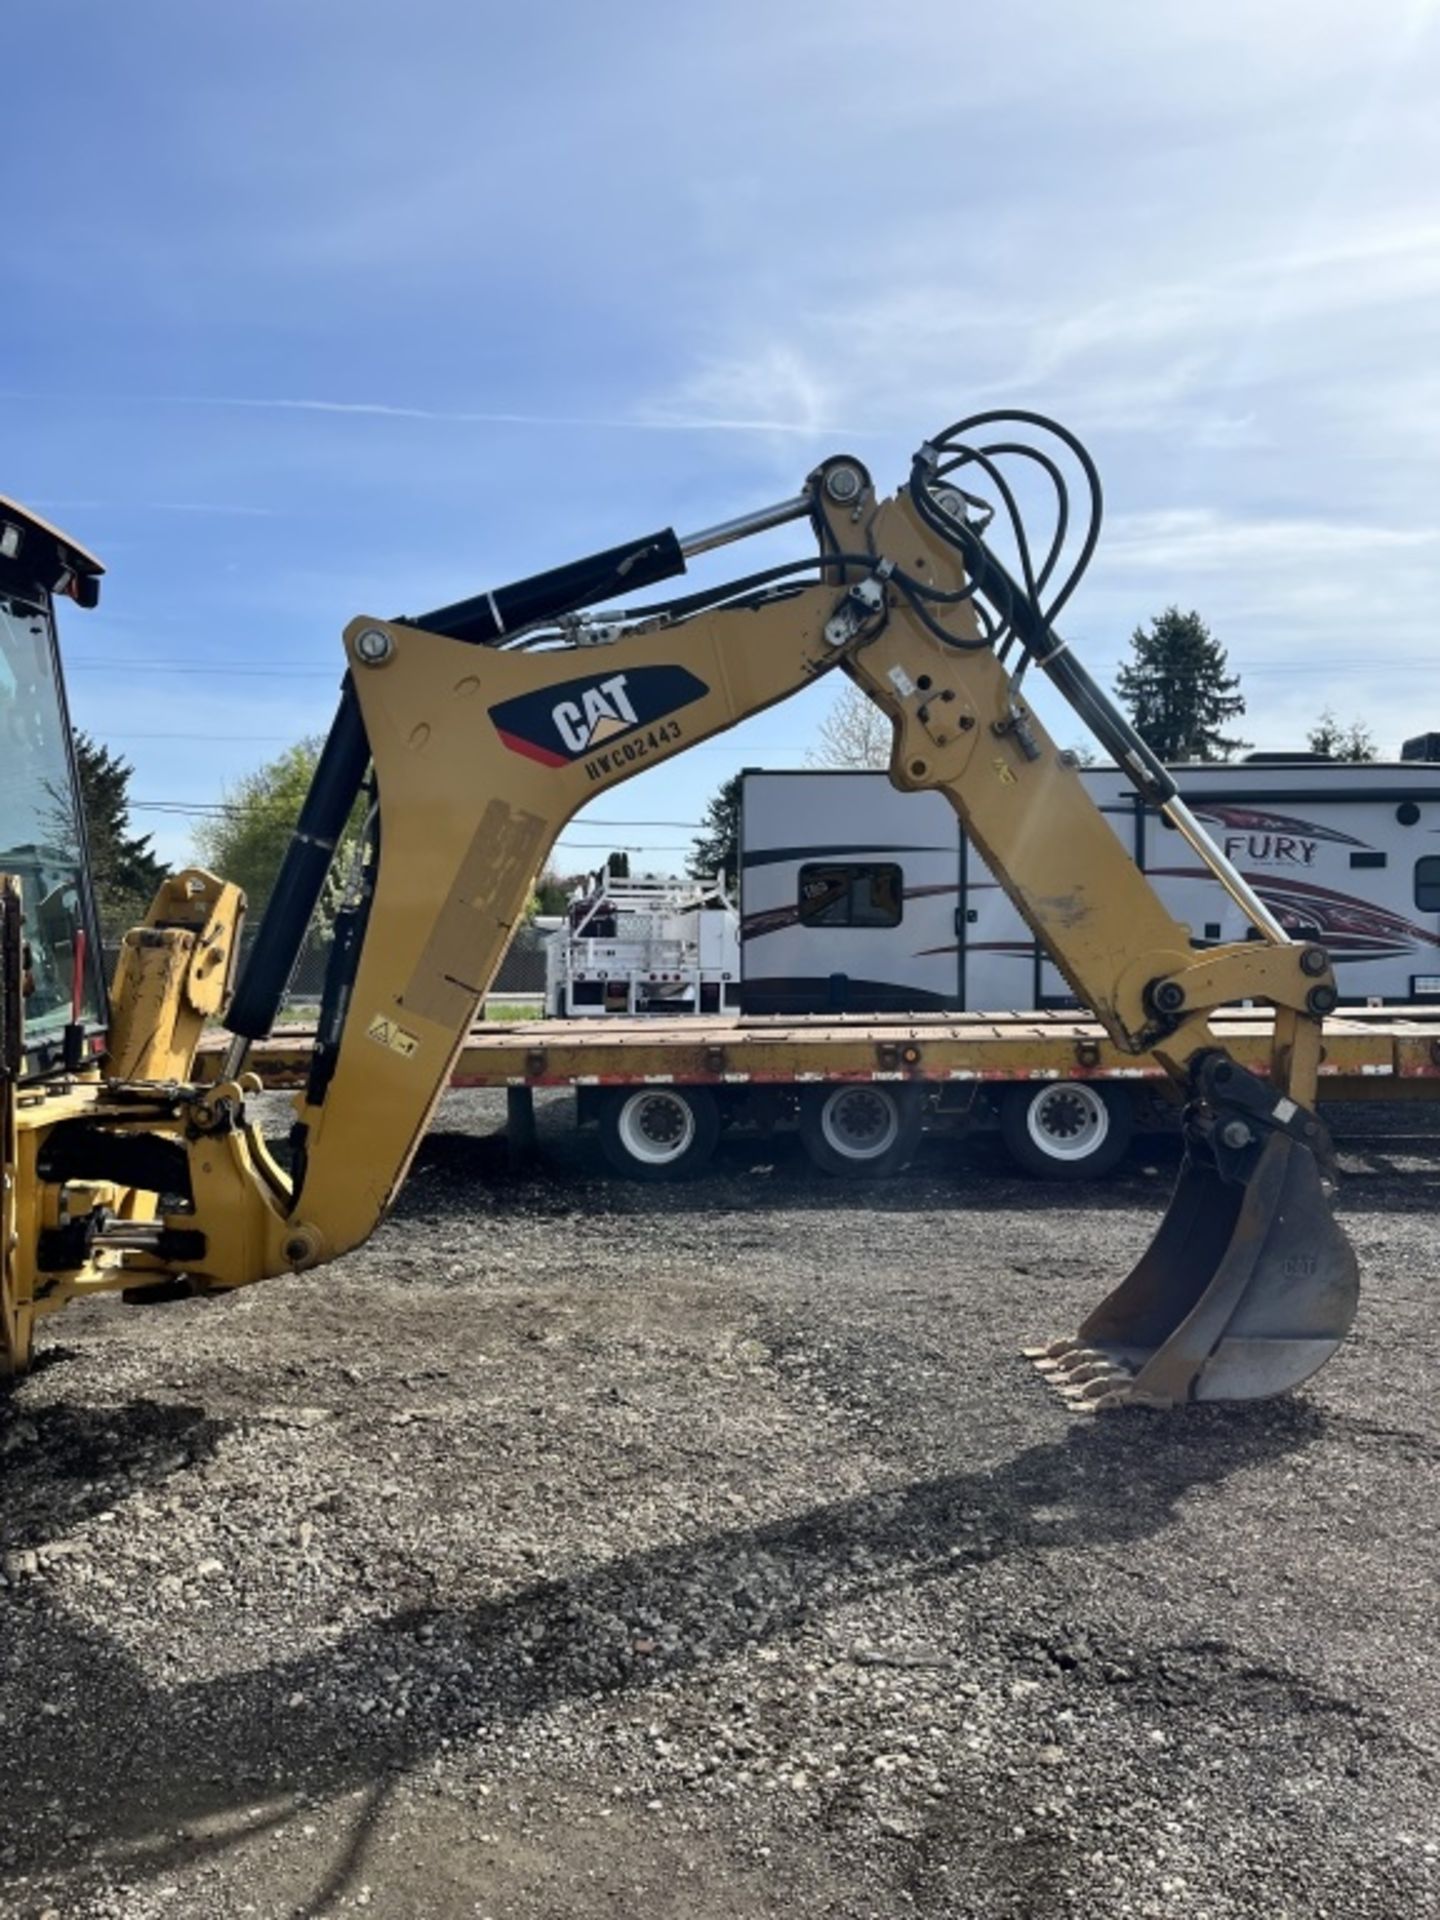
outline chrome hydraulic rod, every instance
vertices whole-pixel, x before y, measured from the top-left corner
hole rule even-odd
[[[1176,794],[1161,808],[1164,816],[1205,864],[1213,876],[1256,927],[1273,944],[1290,944],[1291,937],[1261,898],[1209,836],[1181,798]]]
[[[680,550],[686,559],[807,516],[811,510],[812,502],[808,493],[802,493],[789,499],[715,525],[691,535],[678,538]]]

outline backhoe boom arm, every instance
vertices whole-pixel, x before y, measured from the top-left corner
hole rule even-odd
[[[236,997],[227,1081],[131,1123],[184,1134],[190,1175],[185,1208],[163,1223],[170,1242],[126,1255],[132,1285],[180,1272],[219,1289],[325,1262],[365,1241],[394,1199],[552,845],[584,803],[840,668],[893,723],[892,779],[899,788],[941,791],[1030,929],[1121,1049],[1154,1052],[1187,1096],[1188,1170],[1151,1253],[1072,1341],[1045,1351],[1041,1363],[1087,1401],[1247,1396],[1288,1387],[1328,1357],[1354,1313],[1354,1259],[1330,1216],[1317,1165],[1324,1139],[1313,1113],[1321,1017],[1336,1001],[1327,957],[1317,946],[1292,943],[1183,807],[1172,780],[1066,649],[1043,598],[1055,552],[1036,577],[1021,535],[1022,584],[1003,568],[949,472],[1007,449],[968,447],[953,430],[918,455],[908,488],[878,500],[859,461],[827,460],[795,500],[682,543],[665,533],[409,622],[359,617],[344,632],[348,672],[341,712],[277,892],[270,939]],[[1027,665],[1042,669],[1245,908],[1257,938],[1199,952],[1133,862],[1022,694]],[[339,924],[310,1082],[297,1103],[292,1171],[282,1172],[245,1116],[247,1040],[265,1031],[330,854],[369,764],[370,854]],[[578,608],[682,569],[685,554],[806,514],[819,546],[806,584],[782,567],[684,601],[584,622]],[[1267,1085],[1225,1060],[1208,1020],[1216,1007],[1247,998],[1276,1008],[1274,1060]]]

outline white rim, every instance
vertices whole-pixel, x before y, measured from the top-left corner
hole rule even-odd
[[[672,1164],[688,1150],[695,1138],[696,1124],[693,1110],[687,1101],[672,1091],[647,1090],[631,1095],[625,1102],[619,1115],[618,1134],[626,1153],[638,1162],[650,1165]]]
[[[1049,1158],[1069,1162],[1084,1160],[1099,1151],[1110,1129],[1110,1111],[1100,1094],[1084,1083],[1058,1083],[1033,1096],[1027,1107],[1027,1130],[1034,1145]]]
[[[887,1091],[869,1086],[857,1086],[837,1090],[829,1095],[821,1107],[820,1122],[823,1139],[834,1152],[850,1160],[867,1161],[882,1157],[896,1142],[901,1128],[897,1103]]]

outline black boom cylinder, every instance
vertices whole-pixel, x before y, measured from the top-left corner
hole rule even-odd
[[[365,776],[371,752],[353,685],[347,675],[338,712],[325,743],[295,829],[291,837],[258,936],[244,968],[226,1020],[230,1032],[257,1041],[270,1033],[337,846]]]
[[[685,573],[685,558],[674,532],[668,529],[407,620],[405,624],[476,644],[489,643],[537,622]]]

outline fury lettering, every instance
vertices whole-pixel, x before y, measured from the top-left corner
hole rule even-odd
[[[1246,834],[1232,834],[1225,837],[1224,848],[1227,858],[1233,861],[1246,860],[1262,864],[1309,867],[1313,865],[1318,843],[1312,839],[1286,833],[1253,832]]]

